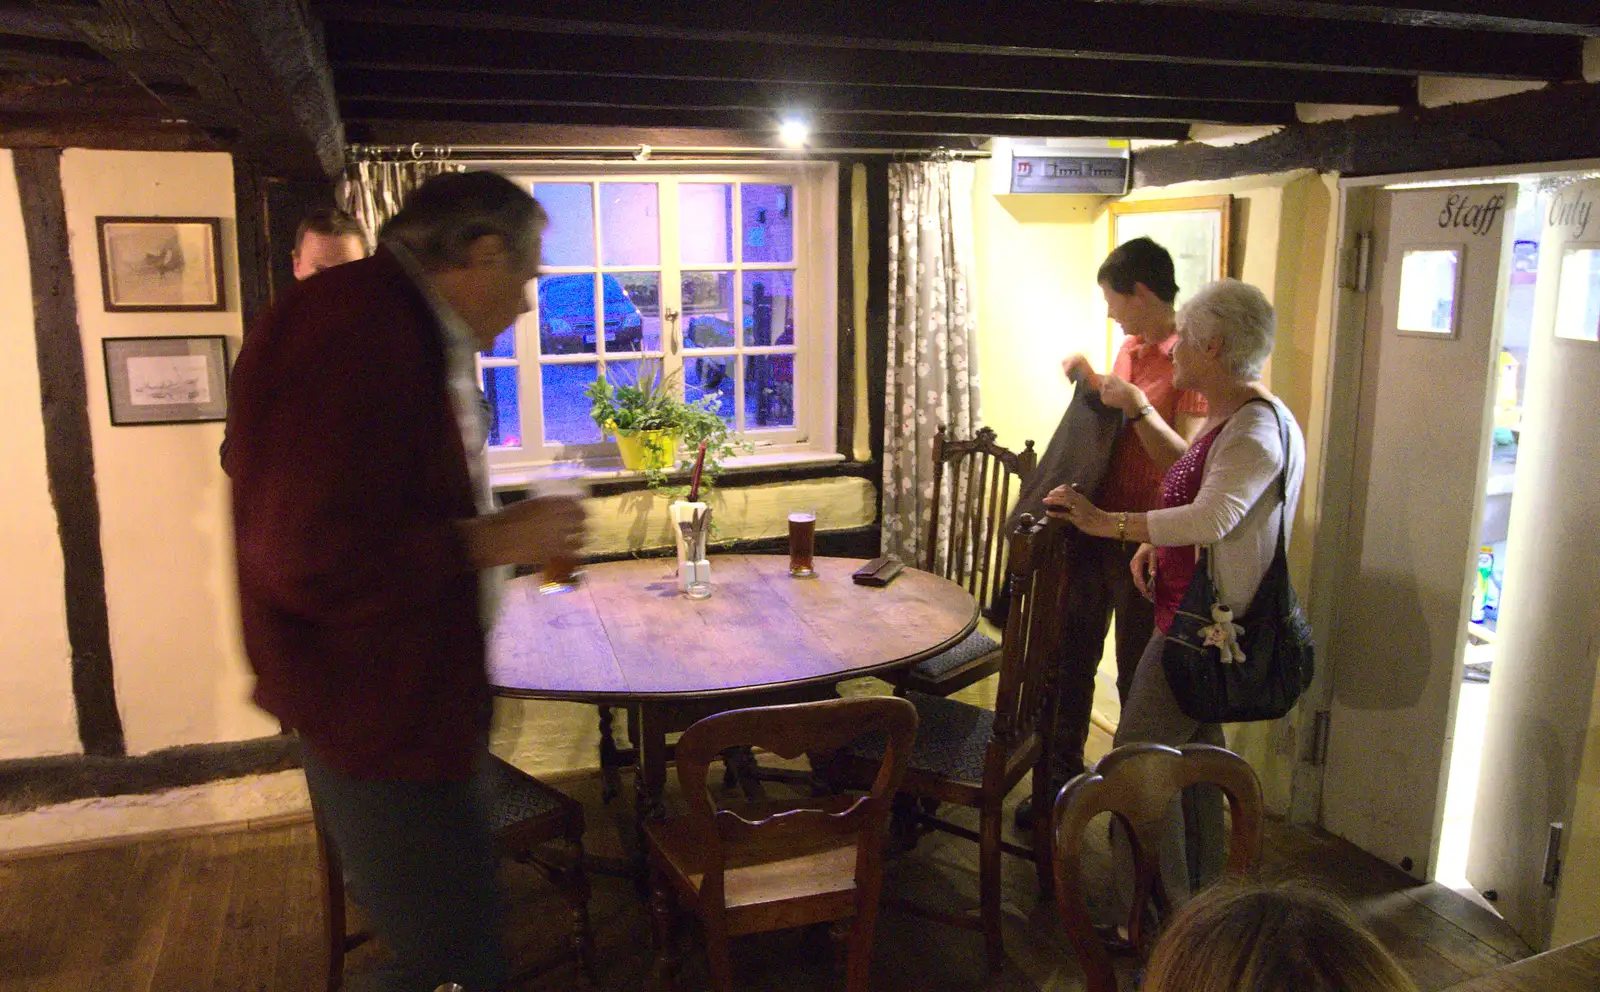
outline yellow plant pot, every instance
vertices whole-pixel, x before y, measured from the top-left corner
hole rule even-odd
[[[677,439],[672,431],[658,430],[626,433],[615,431],[619,451],[624,468],[633,471],[640,471],[672,467],[676,462]]]

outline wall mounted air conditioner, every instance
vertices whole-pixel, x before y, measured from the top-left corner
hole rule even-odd
[[[1120,196],[1128,192],[1131,172],[1128,142],[1105,139],[1052,139],[1036,140],[998,138],[993,141],[991,166],[992,192],[997,195],[1018,194],[1061,194],[1107,196]]]

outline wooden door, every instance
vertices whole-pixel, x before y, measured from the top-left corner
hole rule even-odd
[[[1563,939],[1590,934],[1600,922],[1600,894],[1575,890],[1579,879],[1559,868],[1581,854],[1570,842],[1595,812],[1578,813],[1578,784],[1586,750],[1600,752],[1600,742],[1589,740],[1600,638],[1600,438],[1593,416],[1600,393],[1600,213],[1600,180],[1588,180],[1555,191],[1545,212],[1508,546],[1508,556],[1467,874],[1474,887],[1497,893],[1496,907],[1533,947],[1544,948],[1567,915],[1574,923]],[[1553,846],[1551,826],[1562,826]]]
[[[1380,192],[1374,218],[1374,291],[1370,294],[1344,562],[1334,597],[1334,627],[1329,642],[1332,686],[1322,812],[1324,827],[1423,880],[1430,876],[1436,851],[1489,454],[1493,360],[1498,347],[1499,299],[1515,185],[1474,185]]]

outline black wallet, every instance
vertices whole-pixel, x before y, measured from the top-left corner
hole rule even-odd
[[[903,562],[892,556],[884,556],[867,562],[853,573],[852,578],[855,583],[868,586],[881,587],[888,585],[904,568]]]

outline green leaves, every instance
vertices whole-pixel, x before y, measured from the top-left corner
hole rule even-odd
[[[620,375],[614,385],[603,372],[582,394],[591,401],[591,418],[607,433],[665,430],[674,432],[687,455],[675,471],[688,472],[702,440],[707,444],[702,486],[710,485],[722,472],[721,460],[753,449],[751,444],[732,439],[728,426],[716,412],[717,396],[707,396],[691,403],[681,399],[680,372],[664,375],[660,359],[644,359],[637,362],[637,371],[631,381]],[[655,468],[646,472],[651,487],[667,488],[667,469]]]

